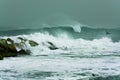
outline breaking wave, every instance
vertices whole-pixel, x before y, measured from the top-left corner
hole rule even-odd
[[[75,39],[74,39],[70,37],[69,36],[69,35],[63,32],[63,34],[59,34],[59,37],[55,37],[55,36],[49,34],[37,33],[26,35],[21,35],[9,37],[10,38],[14,40],[14,42],[19,42],[18,37],[22,37],[26,39],[35,41],[40,44],[38,45],[40,46],[35,47],[31,47],[27,42],[26,44],[27,46],[23,49],[29,50],[31,51],[31,55],[42,55],[47,54],[45,55],[54,54],[74,54],[79,56],[80,55],[120,55],[119,52],[120,54],[120,42],[113,42],[110,38],[104,37],[99,39],[87,40],[81,38]],[[60,49],[57,50],[51,50],[47,47],[50,46],[46,43],[49,42],[50,42],[54,44],[54,45]],[[3,38],[9,38],[7,37],[0,37]]]
[[[27,56],[21,56],[13,58],[6,58],[2,61],[0,61],[1,66],[0,67],[0,79],[3,80],[9,79],[14,80],[25,80],[23,79],[30,80],[36,80],[34,79],[40,80],[38,79],[45,80],[50,80],[48,79],[55,80],[60,80],[58,79],[67,80],[109,80],[119,80],[120,70],[119,62],[120,60],[119,55],[120,57],[120,38],[119,33],[120,35],[120,30],[118,29],[110,29],[98,28],[80,27],[75,28],[67,26],[63,25],[65,26],[53,27],[45,27],[38,29],[20,29],[14,30],[0,31],[0,39],[6,39],[10,38],[15,42],[13,43],[17,43],[21,42],[19,38],[17,37],[21,37],[24,39],[29,39],[25,42],[25,46],[21,47],[16,47],[17,51],[19,51],[23,49],[25,51],[29,51],[31,55]],[[34,41],[38,43],[38,45],[33,47],[29,44],[28,40],[30,40]],[[58,48],[54,50],[53,50],[48,47],[52,46],[50,44],[52,44],[56,47]]]
[[[10,79],[19,80],[24,79],[29,80],[29,79],[33,80],[37,79],[46,80],[52,79],[50,80],[57,80],[61,79],[70,80],[78,80],[76,79],[85,80],[119,80],[120,70],[119,62],[120,58],[119,59],[120,53],[120,42],[113,42],[110,38],[106,37],[105,37],[98,39],[88,40],[81,38],[76,38],[78,39],[71,38],[68,34],[64,33],[59,35],[59,37],[56,37],[50,34],[46,33],[34,33],[32,34],[28,34],[13,36],[8,36],[0,37],[1,38],[5,38],[5,39],[9,37],[10,38],[16,42],[18,43],[19,41],[18,37],[20,37],[37,42],[39,45],[35,47],[29,46],[31,45],[27,42],[24,44],[27,45],[21,49],[23,49],[31,52],[30,56],[21,57],[13,58],[9,58],[2,61],[4,62],[0,62],[1,66],[0,67],[0,75],[1,75],[0,79],[3,80]],[[58,49],[54,50],[49,49],[49,44],[47,44],[48,41],[55,45]],[[7,75],[6,73],[7,71]],[[109,77],[110,75],[110,79]]]
[[[95,28],[91,28],[83,27],[79,29],[77,27],[76,30],[71,27],[65,26],[61,26],[59,27],[48,27],[37,29],[22,29],[12,30],[4,31],[0,31],[0,36],[12,36],[10,35],[15,36],[25,34],[30,35],[28,34],[39,33],[47,34],[57,37],[68,37],[73,39],[77,39],[81,38],[87,40],[100,39],[104,37],[108,37],[112,39],[112,41],[119,41],[120,39],[120,35],[119,37],[120,31],[119,29],[105,29],[103,28],[99,29]],[[78,30],[80,31],[77,31]]]

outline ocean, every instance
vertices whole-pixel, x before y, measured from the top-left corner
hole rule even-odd
[[[14,46],[17,50],[17,55],[19,56],[13,57],[4,57],[4,60],[0,60],[0,80],[120,80],[120,0],[0,0],[0,41],[5,41],[5,39],[8,39],[8,45],[12,43],[20,43],[20,39],[25,39],[23,42],[25,46],[19,47]],[[28,55],[18,55],[20,50],[27,51],[31,54]],[[39,45],[32,47],[29,43],[30,40],[35,41],[31,43],[36,43]],[[3,45],[2,48],[7,52],[8,46],[5,50]],[[0,47],[1,50],[1,44]],[[55,47],[55,49],[52,48]]]
[[[66,26],[60,26],[58,27],[53,27],[37,29],[25,29],[13,30],[1,31],[1,36],[0,38],[10,38],[16,42],[18,41],[16,37],[22,37],[27,39],[36,41],[39,45],[35,47],[30,47],[27,42],[26,45],[27,45],[24,49],[30,50],[31,54],[26,56],[22,56],[5,58],[4,60],[0,61],[0,80],[119,80],[120,78],[120,49],[120,44],[119,39],[120,41],[120,35],[119,37],[120,30],[118,29],[96,29],[84,27],[81,28],[81,32],[74,30],[74,28]],[[48,40],[60,49],[55,50],[51,50],[46,46],[43,43],[47,42]]]

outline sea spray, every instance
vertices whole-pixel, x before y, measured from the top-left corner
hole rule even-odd
[[[33,80],[37,79],[41,79],[45,80],[50,79],[56,80],[61,79],[72,79],[74,80],[79,79],[83,80],[96,79],[100,77],[102,77],[102,79],[109,76],[116,76],[120,74],[119,62],[120,50],[120,42],[111,42],[113,41],[109,38],[103,37],[105,38],[90,40],[86,40],[81,38],[77,39],[70,38],[56,37],[52,35],[48,34],[38,33],[33,33],[35,34],[24,35],[12,36],[0,37],[3,38],[11,38],[15,42],[19,42],[18,39],[18,37],[20,37],[37,42],[39,45],[35,47],[30,46],[28,42],[26,43],[26,47],[24,48],[23,49],[31,51],[31,52],[30,56],[26,56],[6,58],[2,61],[0,61],[0,73],[1,79],[29,79]],[[54,50],[51,50],[49,47],[48,41],[55,45],[58,49]],[[118,79],[120,77],[115,77],[115,79]],[[6,73],[7,70],[7,75]]]
[[[18,42],[18,37],[24,37],[25,39],[32,40],[38,43],[39,45],[35,47],[31,47],[29,43],[27,42],[24,44],[27,46],[23,47],[23,49],[28,50],[30,50],[32,53],[33,54],[41,55],[42,51],[44,54],[44,50],[46,53],[46,51],[50,52],[48,51],[53,52],[57,52],[57,50],[50,50],[49,48],[49,44],[46,42],[50,42],[56,46],[60,52],[61,55],[61,51],[63,52],[67,52],[68,50],[68,54],[70,49],[72,52],[73,53],[77,53],[79,56],[79,54],[86,55],[120,55],[120,54],[117,54],[120,52],[119,47],[120,49],[120,42],[112,42],[112,40],[108,38],[97,39],[91,40],[86,40],[79,38],[81,39],[72,39],[71,37],[71,40],[68,36],[67,39],[64,35],[64,37],[55,37],[51,35],[47,34],[39,33],[35,33],[33,34],[26,35],[22,35],[10,37],[8,37],[14,40],[14,42],[18,43],[20,40]],[[96,51],[97,51],[97,53],[92,53]],[[9,38],[7,37],[2,37],[5,38]],[[84,54],[85,53],[87,54]]]

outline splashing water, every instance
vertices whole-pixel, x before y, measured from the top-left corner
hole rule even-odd
[[[98,77],[98,80],[101,76],[102,80],[106,79],[106,77],[110,76],[117,77],[114,79],[118,79],[120,74],[119,58],[120,54],[120,42],[112,42],[112,40],[108,38],[97,39],[91,40],[85,40],[81,38],[77,39],[73,39],[69,37],[55,37],[51,35],[47,34],[37,33],[33,33],[35,34],[25,35],[18,35],[20,36],[19,37],[23,37],[27,39],[33,40],[40,44],[38,45],[40,46],[32,47],[28,45],[30,44],[26,43],[27,47],[24,49],[27,49],[31,51],[31,56],[18,57],[14,58],[6,58],[5,60],[1,61],[0,62],[0,79],[3,80],[7,79],[14,80],[19,80],[23,79],[28,80],[40,80],[38,79],[45,80],[50,80],[48,79],[57,80],[61,79],[66,80],[78,80],[76,79],[85,80],[93,79],[97,80]],[[47,47],[49,46],[42,43],[46,43],[48,40],[60,49],[55,50],[51,50]],[[17,38],[18,36],[13,36],[9,37],[11,38],[16,42],[18,42]],[[8,38],[6,37],[1,37],[4,38]],[[66,33],[62,34],[65,35],[65,34]],[[7,71],[7,75],[6,73]]]

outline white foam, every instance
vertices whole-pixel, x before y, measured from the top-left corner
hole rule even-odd
[[[64,37],[57,38],[52,36],[48,34],[34,33],[36,34],[24,35],[18,35],[21,37],[28,38],[26,39],[33,40],[39,43],[39,46],[35,47],[31,47],[28,43],[26,43],[26,47],[23,49],[27,49],[31,51],[32,52],[31,55],[49,55],[47,56],[28,56],[12,58],[6,58],[2,61],[0,61],[0,72],[1,70],[0,76],[3,76],[0,78],[14,78],[13,75],[18,75],[17,78],[21,77],[20,75],[24,76],[28,76],[28,77],[22,77],[22,79],[26,79],[27,78],[29,80],[29,78],[30,77],[28,73],[35,75],[36,72],[42,72],[40,71],[47,72],[56,72],[53,76],[47,77],[46,76],[44,80],[52,79],[53,80],[57,80],[61,79],[68,80],[75,80],[77,79],[88,80],[93,77],[92,74],[92,73],[100,76],[105,76],[120,75],[120,65],[119,67],[120,62],[120,58],[116,56],[106,57],[91,58],[87,57],[83,58],[82,57],[78,58],[79,56],[104,55],[119,55],[120,53],[120,42],[112,42],[110,38],[95,39],[91,41],[91,40],[78,39],[62,38]],[[51,42],[59,48],[58,50],[50,50],[46,44],[47,40]],[[67,55],[67,57],[60,54],[69,54],[77,56],[78,57],[74,58],[68,57],[70,55]],[[16,38],[19,36],[12,36],[9,38],[12,38],[15,42],[19,42],[20,41]],[[10,72],[7,75],[4,71],[5,70],[15,71],[18,73]],[[82,73],[86,75],[85,76],[79,75],[75,75],[75,73],[82,74]],[[30,79],[30,80],[34,80],[35,79]],[[6,38],[8,37],[3,37]]]
[[[39,42],[39,46],[35,47],[31,47],[28,42],[26,42],[26,46],[25,47],[21,47],[23,48],[31,51],[32,53],[32,55],[41,55],[43,53],[50,55],[48,54],[52,53],[61,54],[61,52],[64,53],[68,52],[68,53],[70,52],[79,54],[88,55],[110,55],[108,54],[120,55],[120,54],[118,54],[120,51],[120,42],[112,42],[111,39],[107,38],[97,39],[95,39],[91,41],[92,40],[76,39],[71,39],[66,35],[65,34],[65,33],[62,34],[66,36],[59,37],[55,37],[51,35],[47,34],[37,33],[33,33],[35,34],[25,35],[18,35],[20,36],[18,37],[23,37],[29,40],[33,40],[37,42],[38,44]],[[58,50],[51,50],[47,47],[50,45],[46,45],[47,41],[52,42],[55,46],[59,48]],[[20,42],[19,39],[17,39],[18,36],[12,36],[14,37],[9,37],[12,38],[16,43]],[[6,38],[8,37],[3,37]]]

